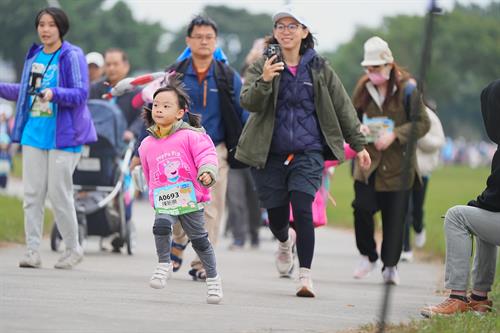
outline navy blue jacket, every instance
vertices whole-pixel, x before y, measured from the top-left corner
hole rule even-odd
[[[295,77],[290,71],[287,66],[280,76],[280,80],[278,98],[276,108],[276,118],[271,145],[271,153],[285,154],[292,153],[296,153],[314,150],[322,152],[324,143],[315,108],[314,98],[313,83],[310,68],[310,62],[316,56],[316,52],[312,49],[308,49],[301,57]]]

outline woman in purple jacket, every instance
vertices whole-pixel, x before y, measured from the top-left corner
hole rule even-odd
[[[72,175],[80,156],[83,144],[96,141],[96,133],[86,103],[88,92],[88,74],[84,55],[81,49],[62,40],[69,28],[69,22],[66,15],[61,9],[49,7],[40,11],[36,16],[35,25],[42,45],[33,45],[27,53],[20,84],[0,83],[0,97],[17,101],[15,121],[12,133],[12,141],[21,143],[23,151],[24,216],[27,251],[18,266],[37,268],[41,266],[41,259],[38,251],[42,236],[44,204],[47,194],[51,202],[58,228],[66,245],[66,250],[56,264],[54,268],[69,269],[80,262],[83,257],[83,251],[78,242],[78,228],[73,198]]]

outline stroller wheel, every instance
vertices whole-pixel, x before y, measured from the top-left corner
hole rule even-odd
[[[120,253],[121,251],[121,246],[122,248],[124,244],[124,240],[119,236],[115,236],[111,242],[112,248],[112,252],[116,253]]]
[[[51,233],[51,243],[50,241],[52,251],[58,252],[62,239],[62,237],[58,229],[56,224],[54,220]]]

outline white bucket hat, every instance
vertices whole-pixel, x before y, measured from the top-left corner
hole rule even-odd
[[[304,17],[300,15],[292,8],[286,8],[280,11],[279,11],[273,15],[273,23],[275,23],[279,20],[286,17],[289,17],[294,19],[302,25],[308,28],[310,27],[307,21]]]
[[[374,36],[367,40],[364,45],[364,59],[361,63],[361,66],[374,66],[383,65],[395,62],[391,51],[389,48],[388,43],[378,36]]]
[[[101,67],[104,65],[104,59],[102,55],[100,53],[96,52],[91,52],[86,55],[86,60],[88,65],[93,64],[100,68]]]

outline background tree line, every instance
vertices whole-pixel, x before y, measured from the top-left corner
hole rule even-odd
[[[457,4],[453,10],[437,18],[433,42],[432,62],[428,72],[427,97],[436,101],[447,135],[478,139],[484,137],[479,110],[479,93],[486,84],[500,76],[500,3],[492,2],[483,8],[476,5],[465,6]],[[87,0],[83,1],[59,0],[61,7],[69,14],[71,26],[67,39],[81,47],[85,52],[96,51],[102,52],[109,47],[120,47],[127,51],[134,71],[139,72],[161,70],[176,59],[185,47],[185,26],[177,31],[168,31],[160,23],[142,22],[134,19],[131,10],[125,2],[118,1],[109,9],[103,9],[104,0]],[[363,42],[375,33],[388,41],[398,63],[416,75],[420,61],[425,17],[399,15],[385,18],[380,26],[375,28],[358,27],[352,39],[335,50],[323,53],[330,61],[344,83],[348,91],[352,91],[358,79],[363,73],[359,64],[363,56]],[[212,5],[204,7],[204,13],[215,20],[219,27],[219,44],[228,56],[231,64],[237,70],[241,69],[246,55],[255,39],[271,33],[271,16],[267,14],[252,14],[245,10]],[[46,1],[26,0],[2,0],[0,4],[0,26],[4,27],[0,47],[0,56],[13,63],[19,78],[26,51],[30,45],[38,40],[34,26],[34,15],[46,5]]]

